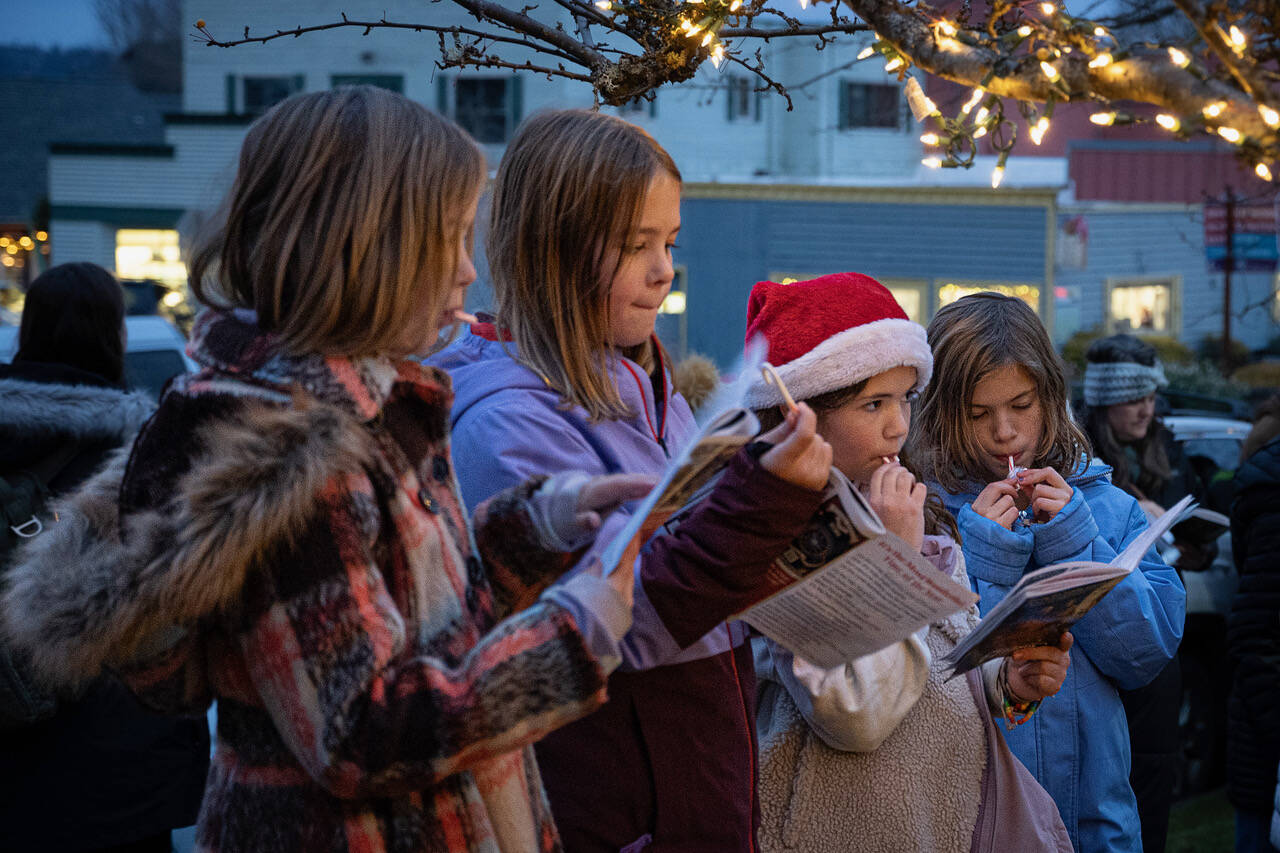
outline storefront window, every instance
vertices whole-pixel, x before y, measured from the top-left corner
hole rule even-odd
[[[116,248],[115,252],[116,274],[121,279],[154,280],[170,287],[177,288],[184,286],[187,280],[187,270],[180,257],[179,238],[177,230],[143,229],[121,229],[116,232]]]
[[[1113,332],[1144,332],[1168,334],[1174,330],[1174,281],[1170,279],[1130,281],[1113,280],[1108,282],[1109,297],[1108,301],[1109,325]]]
[[[1021,299],[1039,314],[1041,290],[1037,285],[1013,283],[989,283],[948,281],[938,286],[938,308],[946,306],[965,296],[983,292],[993,292]]]

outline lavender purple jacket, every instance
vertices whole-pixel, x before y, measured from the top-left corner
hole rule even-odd
[[[538,745],[538,760],[567,850],[643,849],[645,841],[664,851],[751,850],[758,813],[755,801],[754,678],[743,625],[723,621],[762,596],[766,569],[816,509],[821,494],[786,483],[761,468],[755,457],[744,451],[735,456],[718,489],[672,534],[652,538],[637,561],[633,628],[622,642],[623,665],[609,682],[610,703]],[[515,344],[493,341],[491,327],[479,326],[430,360],[451,374],[456,395],[453,413],[453,453],[462,494],[469,506],[533,474],[575,469],[590,473],[658,473],[697,430],[688,406],[665,375],[659,388],[637,364],[621,358],[612,365],[613,379],[634,417],[591,423],[581,408],[562,408],[561,397],[536,374],[513,358]],[[627,522],[625,509],[609,516],[597,540],[600,548]],[[587,622],[591,617],[573,600],[556,601]]]

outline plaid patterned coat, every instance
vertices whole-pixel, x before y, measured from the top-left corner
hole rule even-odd
[[[559,846],[529,743],[604,703],[605,677],[568,613],[537,596],[573,559],[541,550],[523,502],[534,484],[504,492],[476,512],[477,560],[449,458],[447,375],[415,363],[286,357],[251,325],[221,313],[199,323],[191,347],[205,370],[175,382],[125,462],[123,456],[62,506],[62,523],[24,555],[4,600],[7,629],[48,676],[65,683],[88,679],[105,665],[118,668],[143,700],[168,711],[201,713],[216,697],[219,735],[197,833],[198,848],[223,851],[556,850]]]

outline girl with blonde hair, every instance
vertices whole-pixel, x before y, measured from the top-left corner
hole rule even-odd
[[[508,147],[496,179],[488,241],[498,317],[477,326],[432,361],[449,369],[458,391],[454,423],[463,496],[476,502],[530,475],[572,467],[592,473],[659,472],[696,432],[689,405],[673,387],[666,357],[654,333],[656,316],[675,276],[671,254],[680,225],[680,175],[668,154],[644,131],[617,118],[584,111],[554,111],[527,120]],[[658,849],[752,851],[759,812],[755,794],[754,681],[744,625],[724,621],[764,595],[766,569],[817,508],[830,469],[830,447],[815,434],[812,410],[802,409],[733,458],[718,485],[676,530],[648,541],[638,560],[625,562],[616,574],[635,577],[635,624],[623,643],[623,667],[610,677],[608,705],[538,744],[538,759],[567,848],[577,851]],[[622,511],[605,523],[599,541],[626,521]]]
[[[132,448],[65,505],[55,531],[38,539],[11,577],[4,604],[8,629],[49,679],[72,684],[109,666],[123,672],[140,697],[161,709],[198,714],[218,700],[217,746],[196,833],[197,849],[226,851],[401,850],[546,851],[560,849],[528,744],[600,705],[630,617],[631,587],[585,572],[543,594],[575,560],[608,506],[644,493],[650,480],[553,477],[523,482],[478,508],[474,539],[456,487],[449,443],[450,379],[416,360],[458,312],[475,273],[470,257],[472,223],[486,171],[478,146],[455,125],[415,103],[375,87],[355,87],[294,96],[250,127],[220,229],[194,253],[191,284],[208,309],[196,323],[190,348],[202,369],[174,381]]]
[[[1148,525],[1138,501],[1109,482],[1110,468],[1088,457],[1088,441],[1069,413],[1064,368],[1040,320],[1022,300],[988,292],[965,297],[939,310],[927,329],[934,360],[934,378],[922,396],[909,450],[958,522],[967,570],[985,615],[1028,570],[1072,560],[1110,561]],[[1148,683],[1176,653],[1184,622],[1185,593],[1176,573],[1151,550],[1136,569],[1099,601],[1072,629],[1071,665],[1059,695],[1006,737],[1013,752],[1054,798],[1076,851],[1141,851],[1137,803],[1129,784],[1130,746],[1124,710],[1118,692]]]

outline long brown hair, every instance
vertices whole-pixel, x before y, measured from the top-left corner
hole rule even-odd
[[[600,360],[610,357],[608,342],[609,271],[620,263],[624,246],[634,233],[647,190],[654,177],[663,173],[680,182],[681,176],[669,154],[643,130],[615,117],[583,110],[559,110],[536,114],[521,125],[502,159],[494,185],[487,254],[500,323],[510,331],[523,361],[534,369],[571,404],[582,406],[594,420],[620,418],[630,414]],[[643,345],[622,353],[652,369],[656,355]]]
[[[939,310],[928,327],[928,339],[934,355],[934,378],[923,392],[911,436],[911,453],[922,466],[925,476],[952,494],[988,479],[984,456],[971,424],[970,409],[975,386],[992,371],[1012,364],[1023,368],[1035,383],[1043,424],[1040,442],[1035,452],[1035,467],[1052,467],[1067,477],[1089,456],[1089,440],[1070,415],[1064,366],[1038,316],[1022,300],[989,291],[967,296]]]
[[[191,287],[205,304],[254,308],[260,328],[278,333],[289,351],[349,356],[378,355],[392,350],[421,315],[424,287],[436,288],[429,296],[444,311],[467,206],[477,198],[485,179],[484,158],[475,142],[453,123],[403,96],[370,85],[296,95],[275,106],[251,126],[241,149],[238,172],[215,225],[194,247],[190,265]]]
[[[924,510],[925,533],[932,535],[947,535],[958,543],[961,539],[957,524],[953,516],[946,508],[940,496],[935,489],[929,488]],[[868,378],[846,387],[826,392],[803,400],[812,408],[819,420],[819,433],[825,415],[839,409],[855,398],[864,390],[871,378]],[[761,425],[761,432],[767,432],[783,422],[783,413],[775,406],[754,410]],[[923,482],[920,470],[911,460],[906,448],[899,455],[899,463],[915,476],[917,480]]]

